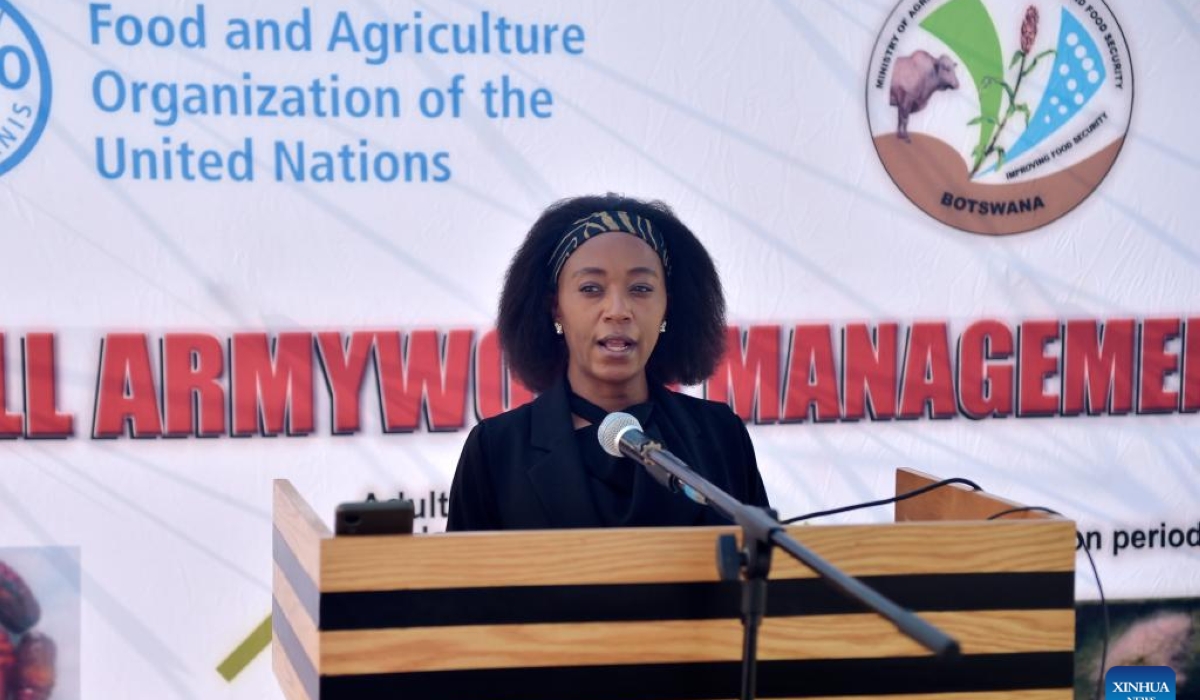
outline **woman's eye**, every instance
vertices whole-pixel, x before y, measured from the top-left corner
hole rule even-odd
[[[580,286],[580,292],[587,294],[593,294],[601,291],[600,285],[590,283],[586,284]]]
[[[648,294],[653,292],[653,287],[649,285],[643,284],[632,285],[631,292],[638,294]]]

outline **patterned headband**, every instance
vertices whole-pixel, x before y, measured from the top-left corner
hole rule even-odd
[[[649,220],[639,215],[623,211],[610,210],[596,212],[573,222],[565,233],[551,256],[549,265],[552,269],[552,281],[555,285],[567,259],[585,242],[594,236],[609,232],[624,232],[638,237],[650,246],[659,256],[666,274],[670,275],[670,266],[668,252],[661,234],[655,229]]]

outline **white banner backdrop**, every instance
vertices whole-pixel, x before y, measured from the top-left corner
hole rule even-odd
[[[877,46],[893,2],[499,2],[163,3],[0,0],[0,232],[5,262],[0,291],[4,394],[0,449],[0,547],[71,546],[79,549],[84,697],[280,698],[265,653],[228,681],[215,668],[270,613],[271,480],[286,477],[324,514],[371,491],[418,498],[418,530],[443,530],[446,492],[468,426],[501,406],[491,324],[505,264],[540,210],[559,197],[613,191],[667,201],[713,253],[726,287],[731,323],[748,341],[712,386],[688,390],[732,399],[747,418],[771,500],[785,516],[890,495],[895,466],[975,479],[986,489],[1065,513],[1091,540],[1110,597],[1200,596],[1200,247],[1194,193],[1200,189],[1200,149],[1190,111],[1200,48],[1200,7],[1188,1],[1111,2],[1102,12],[1121,21],[1124,87],[1137,88],[1123,148],[1097,190],[1060,218],[1029,233],[988,237],[943,225],[912,204],[881,163],[867,115]],[[870,409],[851,406],[865,338],[894,338],[895,406],[872,390]],[[980,99],[960,64],[958,89],[938,93],[907,124],[913,135],[968,114]],[[234,395],[256,397],[274,348],[292,364],[292,386],[262,390],[261,415],[234,415]],[[1020,43],[1019,13],[1007,12],[998,31],[1005,63]],[[1046,33],[1062,7],[1090,22],[1085,5],[1037,0]],[[829,523],[890,519],[890,508],[829,518]],[[387,374],[411,380],[385,412]],[[979,409],[988,369],[1003,402]],[[1082,557],[1076,595],[1097,595]],[[330,368],[329,351],[349,348],[343,377]],[[914,24],[934,7],[913,3]]]

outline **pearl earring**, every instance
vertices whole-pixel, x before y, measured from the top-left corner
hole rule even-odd
[[[667,323],[665,319],[661,322],[660,329],[660,333],[665,333],[667,329]]]
[[[563,325],[559,322],[555,321],[553,325],[554,325],[555,331],[557,335],[563,335]]]

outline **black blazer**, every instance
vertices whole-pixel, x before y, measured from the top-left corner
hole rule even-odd
[[[529,404],[478,423],[467,437],[451,487],[447,530],[586,528],[603,526],[589,492],[587,475],[574,434],[566,384],[561,381]],[[742,421],[725,404],[699,399],[660,388],[652,388],[656,411],[662,410],[678,434],[685,437],[683,444],[665,446],[706,479],[747,504],[767,506],[767,499],[750,439]],[[715,512],[664,489],[661,505],[667,525],[720,524],[727,522]]]

